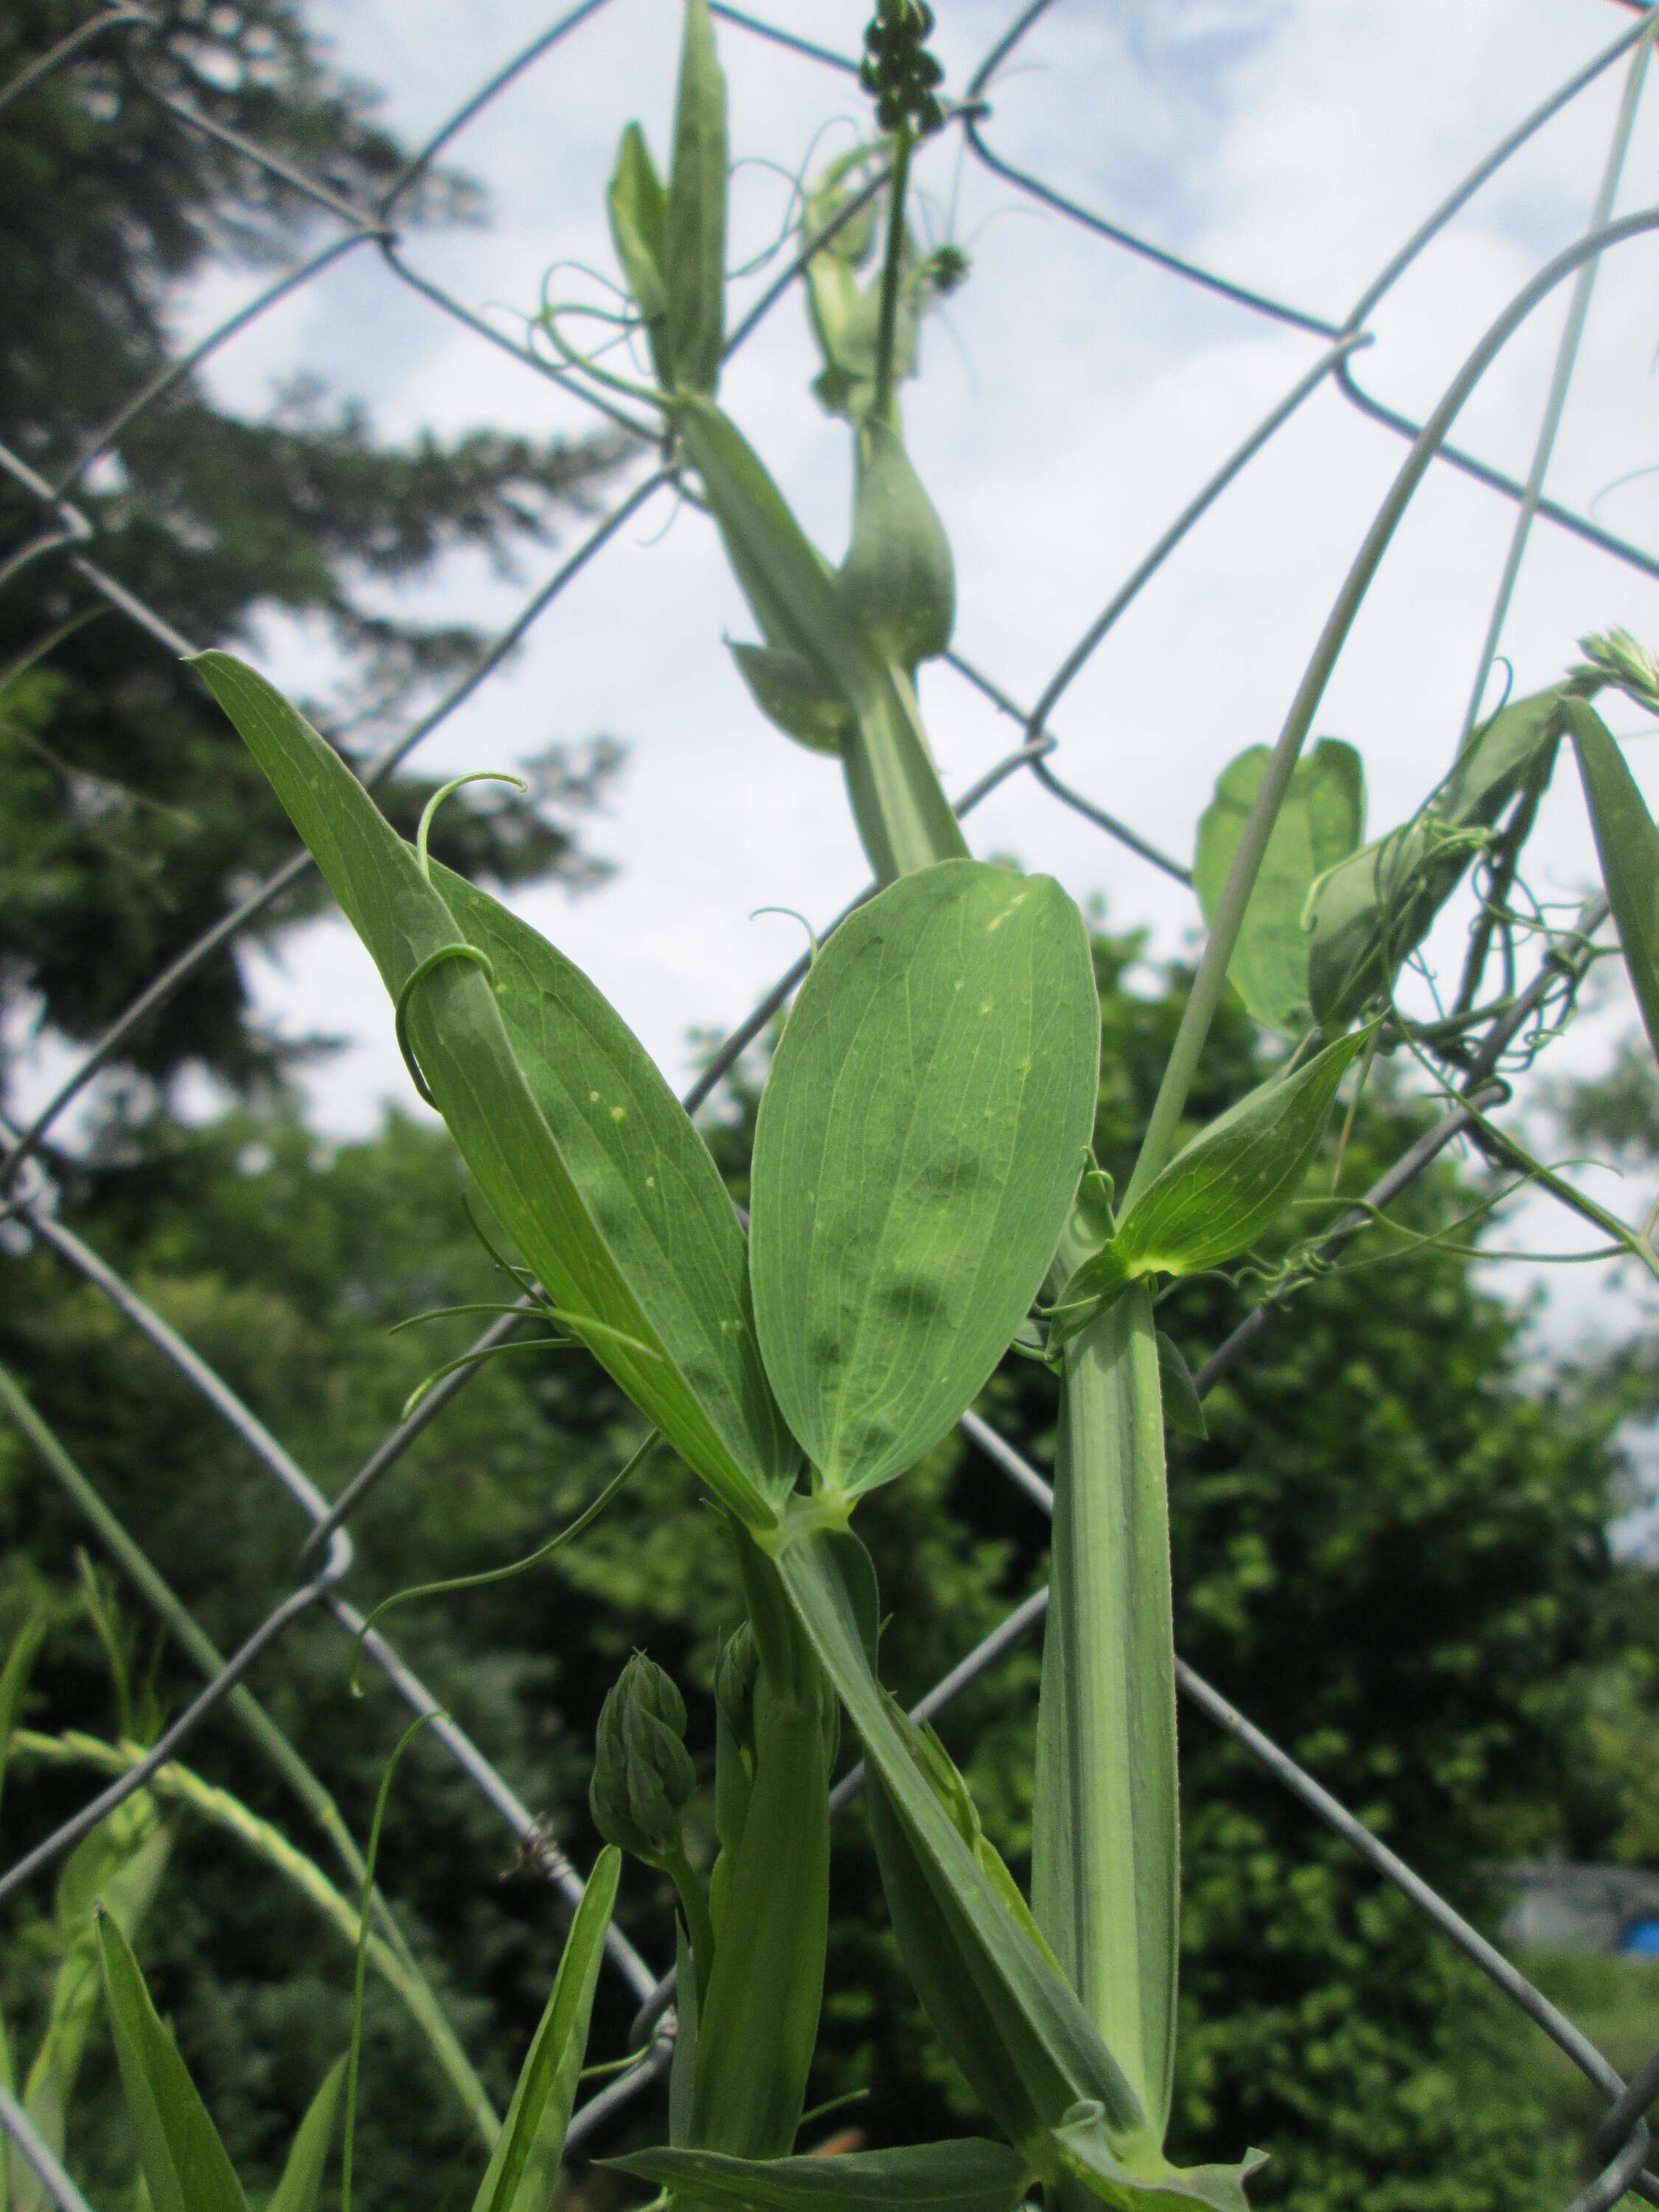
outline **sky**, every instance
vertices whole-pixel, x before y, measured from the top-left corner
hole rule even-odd
[[[1606,0],[1057,0],[991,86],[987,141],[1007,159],[1170,250],[1335,324],[1434,204],[1524,112],[1626,27],[1626,11]],[[906,438],[955,551],[958,649],[1026,707],[1177,510],[1320,355],[1322,339],[1194,287],[1033,203],[963,154],[948,131],[918,162],[924,225],[968,249],[971,276],[925,334],[921,376],[904,393]],[[520,908],[595,978],[677,1083],[694,1067],[691,1033],[729,1027],[801,947],[800,924],[766,906],[830,918],[866,878],[835,764],[791,744],[751,705],[723,641],[756,635],[707,518],[659,495],[537,625],[520,654],[422,747],[423,769],[508,769],[554,738],[617,738],[627,763],[580,834],[617,872],[599,892],[530,891]],[[1334,594],[1406,449],[1326,384],[1231,487],[1109,633],[1053,712],[1060,773],[1182,861],[1224,763],[1276,734]],[[520,338],[554,263],[613,269],[603,197],[620,131],[635,116],[665,153],[679,33],[675,0],[611,0],[495,99],[447,149],[488,194],[488,228],[409,236],[406,258],[507,337]],[[1412,811],[1455,749],[1513,520],[1510,503],[1439,467],[1413,503],[1341,657],[1314,726],[1362,751],[1374,835]],[[386,439],[494,425],[542,434],[592,426],[580,401],[397,284],[370,248],[353,253],[223,347],[205,373],[222,403],[255,414],[299,371],[362,399]],[[1376,310],[1357,375],[1390,405],[1421,416],[1509,296],[1585,225],[1625,82],[1616,64],[1482,190]],[[1655,411],[1659,244],[1644,240],[1610,258],[1599,277],[1547,488],[1640,544],[1659,546],[1659,472]],[[242,958],[263,1015],[279,1030],[348,1039],[305,1078],[313,1121],[339,1135],[371,1128],[387,1099],[416,1112],[380,984],[342,922],[325,919]],[[416,140],[556,16],[541,0],[316,0],[311,13],[342,66],[380,88],[387,122]],[[719,35],[731,86],[733,258],[775,236],[793,173],[847,146],[868,112],[852,81],[726,23]],[[731,364],[720,395],[821,545],[839,559],[848,525],[849,441],[806,390],[816,364],[799,295],[790,296]],[[1018,776],[973,817],[973,848],[1048,870],[1116,928],[1145,927],[1154,957],[1196,948],[1192,896]],[[1659,641],[1659,584],[1541,521],[1534,532],[1502,641],[1519,694],[1559,677],[1583,633],[1617,623]],[[1563,286],[1504,353],[1458,421],[1460,441],[1517,475],[1528,466],[1566,308]],[[923,670],[922,708],[947,785],[960,791],[1019,742],[1017,728],[944,665]],[[386,603],[437,617],[499,623],[561,556],[537,552],[511,584],[466,558]],[[1575,776],[1563,769],[1534,847],[1533,889],[1565,901],[1590,884],[1595,858]],[[1011,0],[940,0],[937,45],[954,91],[1016,12]],[[276,681],[316,696],[331,672],[325,640],[272,621],[257,653]],[[856,52],[867,0],[756,0],[772,22]],[[1650,88],[1625,166],[1620,210],[1659,199],[1659,91]],[[216,271],[179,303],[180,336],[197,336],[248,296],[246,272]],[[1593,1067],[1628,1012],[1616,995],[1565,1052]],[[1659,805],[1659,751],[1635,744],[1631,765]],[[1467,916],[1452,913],[1435,944],[1453,974]],[[771,270],[733,285],[731,320]]]

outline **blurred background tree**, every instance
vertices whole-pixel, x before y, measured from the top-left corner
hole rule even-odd
[[[7,331],[0,353],[0,437],[21,465],[52,483],[69,474],[125,404],[178,367],[180,289],[205,271],[275,272],[315,245],[320,210],[229,143],[176,119],[179,103],[369,206],[402,172],[410,153],[376,123],[372,94],[332,72],[295,0],[157,0],[148,28],[114,27],[9,104],[0,138],[0,233],[6,236]],[[538,441],[482,428],[456,439],[381,444],[362,410],[310,383],[285,391],[268,420],[249,421],[218,407],[200,375],[185,370],[117,433],[68,495],[99,525],[100,562],[198,646],[233,643],[273,611],[305,619],[342,666],[329,726],[357,746],[380,735],[394,701],[398,726],[481,649],[476,631],[386,612],[386,585],[418,578],[454,548],[481,550],[502,568],[589,507],[627,450],[614,434]],[[0,694],[0,1037],[11,1050],[34,1019],[77,1042],[94,1037],[155,974],[294,848],[292,833],[262,777],[192,673],[123,618],[106,613],[61,640]],[[448,858],[498,883],[593,876],[568,819],[617,760],[612,744],[544,750],[523,801],[459,799],[440,820]],[[161,1083],[187,1063],[239,1085],[280,1072],[281,1053],[252,1024],[236,963],[210,961],[126,1045],[124,1066]],[[15,574],[0,603],[0,681],[100,600],[62,552],[47,552]],[[58,0],[17,0],[0,13],[0,82],[9,82],[66,30]],[[481,221],[481,197],[463,176],[433,168],[397,204],[400,225]],[[9,472],[0,472],[0,534],[10,554],[56,526]],[[266,933],[318,908],[324,894],[313,874],[256,927]],[[433,785],[410,775],[387,792],[388,811],[411,825]]]

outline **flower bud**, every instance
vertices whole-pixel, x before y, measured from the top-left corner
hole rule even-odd
[[[751,1626],[745,1620],[725,1645],[716,1664],[714,1688],[716,1702],[736,1741],[752,1756],[755,1749],[754,1698],[760,1659]]]
[[[647,1860],[656,1861],[679,1850],[680,1813],[696,1785],[695,1768],[683,1741],[687,1716],[683,1698],[670,1677],[641,1651],[635,1651],[605,1699],[598,1723],[595,1764],[590,1790],[590,1806],[595,1824],[603,1838]]]

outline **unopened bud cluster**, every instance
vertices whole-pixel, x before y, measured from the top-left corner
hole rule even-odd
[[[894,133],[908,123],[920,137],[940,129],[945,118],[935,90],[944,78],[941,64],[924,46],[934,24],[933,11],[925,0],[878,0],[877,11],[864,33],[866,53],[860,67],[860,82],[876,100],[878,119],[883,131]]]
[[[643,1858],[659,1860],[679,1849],[681,1813],[696,1784],[695,1767],[684,1741],[687,1712],[680,1692],[668,1674],[641,1652],[635,1652],[606,1698],[599,1717],[590,1802],[595,1824],[604,1838]]]

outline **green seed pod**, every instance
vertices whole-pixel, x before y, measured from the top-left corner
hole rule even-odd
[[[860,427],[853,537],[841,578],[847,602],[888,662],[909,669],[946,650],[954,623],[954,575],[950,548],[941,523],[893,428],[872,421]]]
[[[695,1786],[695,1768],[683,1741],[687,1716],[683,1698],[670,1677],[641,1651],[635,1652],[606,1698],[599,1720],[590,1804],[595,1824],[604,1838],[653,1863],[680,1856],[680,1814]]]

